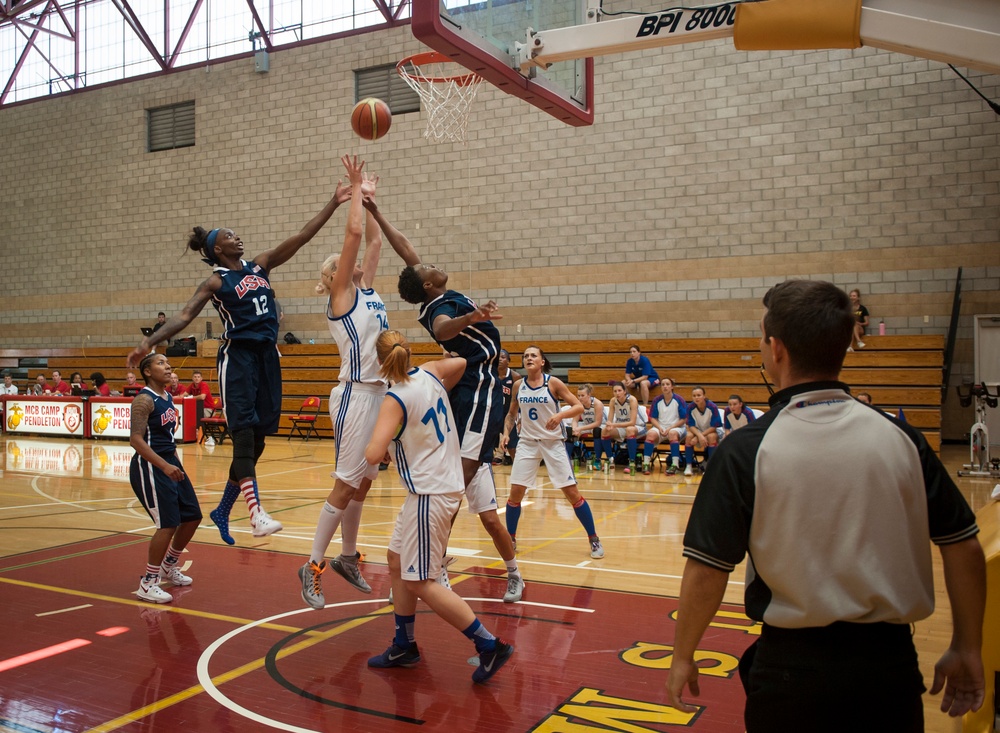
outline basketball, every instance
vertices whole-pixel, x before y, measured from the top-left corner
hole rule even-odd
[[[366,98],[357,103],[352,112],[351,119],[352,128],[357,135],[366,140],[377,140],[387,133],[391,125],[392,116],[388,105],[380,99],[374,98]]]

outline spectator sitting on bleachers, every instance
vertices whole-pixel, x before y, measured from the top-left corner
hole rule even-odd
[[[70,379],[70,389],[72,394],[74,389],[82,390],[86,388],[83,382],[82,374],[79,372],[72,372]]]
[[[187,396],[192,396],[203,403],[203,408],[207,413],[213,410],[219,405],[219,401],[212,396],[208,383],[204,381],[200,371],[192,371],[192,383],[186,389],[184,393]]]
[[[12,374],[4,373],[4,382],[2,387],[0,387],[0,394],[5,395],[18,395],[18,387],[13,382]]]
[[[648,476],[651,472],[652,457],[657,446],[664,441],[670,442],[671,463],[667,470],[668,476],[678,473],[680,460],[680,442],[686,438],[687,404],[683,398],[674,392],[674,381],[668,377],[663,377],[660,383],[662,394],[654,399],[649,412],[650,426],[645,439],[642,473]]]
[[[571,419],[569,435],[567,437],[567,449],[572,460],[572,452],[574,447],[580,444],[582,438],[588,434],[592,436],[595,446],[601,438],[601,428],[604,418],[604,407],[602,402],[593,396],[593,387],[589,384],[585,384],[577,389],[577,396],[584,408],[584,412],[580,416],[575,416]]]
[[[102,373],[98,372],[93,372],[89,378],[93,384],[93,389],[97,395],[105,397],[111,396],[111,391]]]
[[[60,395],[64,396],[71,394],[71,389],[69,384],[62,380],[60,371],[57,370],[53,370],[52,375],[52,382],[51,393],[54,395]]]
[[[648,357],[642,355],[637,345],[631,345],[630,350],[630,357],[625,364],[625,375],[622,383],[628,391],[634,386],[638,386],[643,406],[649,406],[650,388],[659,385],[659,378]]]
[[[865,404],[871,405],[873,404],[871,395],[866,392],[859,392],[856,397],[857,401],[861,402]]]
[[[128,397],[135,397],[143,387],[137,381],[135,373],[129,370],[126,375],[126,381],[121,390],[121,395]]]
[[[164,390],[170,395],[179,397],[183,396],[184,392],[183,388],[180,386],[178,377],[176,373],[172,372],[170,376],[171,380]]]
[[[733,431],[745,426],[750,423],[754,422],[755,416],[752,410],[745,407],[743,400],[738,394],[732,394],[729,399],[727,407],[725,409],[723,419],[723,425],[726,437]]]
[[[722,419],[718,407],[711,401],[707,399],[705,390],[699,386],[692,389],[692,403],[688,405],[687,428],[687,435],[685,441],[685,448],[686,466],[684,472],[685,477],[693,475],[693,468],[695,460],[694,451],[698,447],[705,451],[705,462],[707,463],[719,442],[723,429]]]
[[[602,427],[600,440],[595,445],[595,467],[600,463],[602,450],[606,453],[612,465],[614,461],[614,443],[625,441],[627,448],[630,466],[624,470],[626,474],[634,473],[638,439],[644,437],[646,433],[645,419],[639,421],[639,408],[637,399],[628,393],[622,382],[616,382],[613,387],[613,397],[609,405],[608,420]]]
[[[36,395],[40,395],[51,394],[51,387],[47,382],[44,374],[38,374],[35,382],[32,387],[31,392]]]
[[[860,292],[857,288],[849,292],[851,306],[855,316],[856,321],[854,327],[854,333],[852,341],[852,345],[848,347],[848,351],[853,351],[852,347],[856,344],[857,348],[864,348],[865,344],[863,338],[869,325],[869,311],[860,301]]]

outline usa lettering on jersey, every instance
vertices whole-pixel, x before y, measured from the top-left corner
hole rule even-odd
[[[177,421],[177,416],[176,412],[174,408],[169,408],[161,414],[161,426],[165,426],[169,423]]]
[[[235,287],[235,292],[241,300],[246,294],[259,288],[269,288],[268,282],[261,277],[254,275],[246,275]]]

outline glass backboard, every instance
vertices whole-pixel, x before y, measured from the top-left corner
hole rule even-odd
[[[412,25],[414,36],[426,45],[480,75],[487,81],[507,93],[520,98],[567,124],[581,126],[593,124],[593,58],[554,63],[546,70],[535,69],[530,77],[521,73],[516,62],[515,43],[526,43],[526,33],[529,28],[539,31],[583,25],[586,0],[487,0],[480,2],[461,0],[413,0]]]

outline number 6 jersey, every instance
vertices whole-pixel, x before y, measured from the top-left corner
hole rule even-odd
[[[414,367],[408,373],[410,378],[406,382],[395,384],[389,389],[386,399],[395,399],[403,409],[402,423],[394,439],[397,470],[409,492],[419,494],[443,494],[463,491],[465,486],[458,436],[446,389],[434,375]]]

